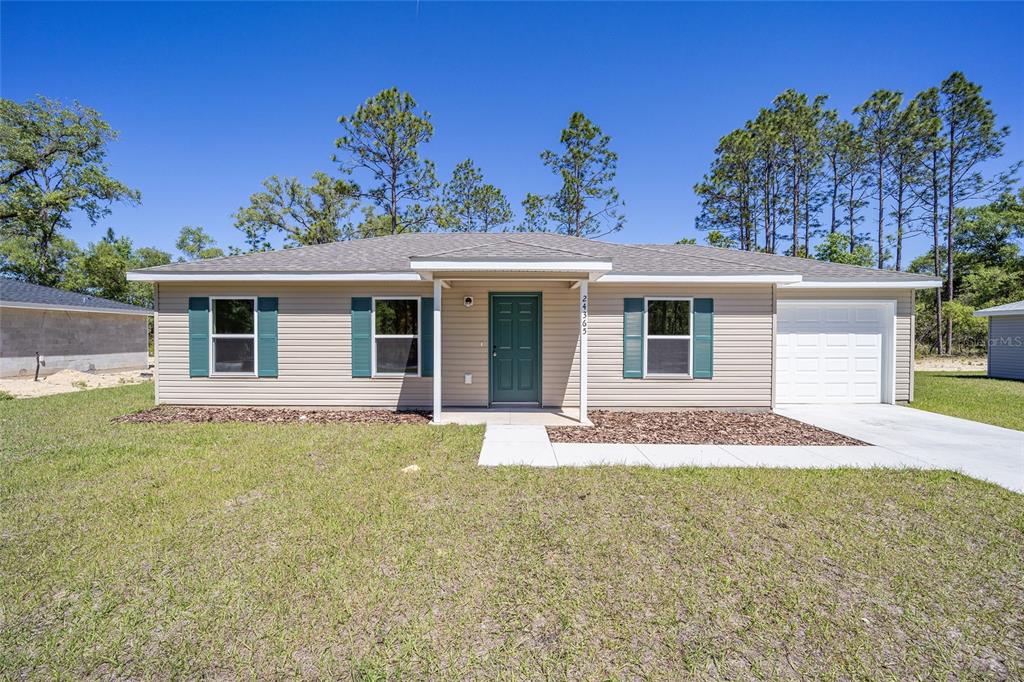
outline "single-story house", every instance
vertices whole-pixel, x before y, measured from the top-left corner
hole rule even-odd
[[[82,371],[144,369],[148,367],[149,347],[148,318],[154,314],[152,310],[111,300],[8,279],[0,277],[0,377],[32,376],[36,373],[38,355],[40,376],[70,368]]]
[[[974,315],[980,317],[987,317],[989,322],[988,347],[988,375],[995,378],[1024,379],[1024,300],[976,311]]]
[[[698,408],[769,409],[782,402],[899,402],[913,399],[914,291],[940,285],[931,277],[773,255],[690,245],[621,244],[543,233],[419,233],[342,242],[153,267],[128,273],[131,280],[155,282],[156,395],[158,403],[429,408],[440,421],[443,408],[531,405],[578,409],[585,422],[587,409]]]

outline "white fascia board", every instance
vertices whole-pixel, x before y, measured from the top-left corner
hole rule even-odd
[[[417,273],[277,273],[270,272],[262,273],[211,273],[191,272],[169,273],[150,273],[139,271],[126,273],[128,281],[161,282],[246,282],[252,281],[267,282],[340,282],[389,281],[423,281],[423,277]]]
[[[982,310],[973,312],[973,316],[978,317],[991,317],[1014,316],[1020,316],[1024,317],[1024,309],[1020,309],[1016,310],[996,310],[992,311]]]
[[[104,314],[134,315],[137,316],[152,316],[154,311],[139,311],[99,308],[80,306],[34,303],[32,302],[8,301],[0,302],[0,307],[36,310],[80,312]]]
[[[802,275],[616,275],[612,274],[600,277],[597,281],[601,283],[725,283],[729,284],[756,283],[774,283],[779,284],[796,283],[801,281]]]
[[[489,271],[558,272],[568,271],[573,272],[606,272],[612,270],[612,263],[608,261],[472,261],[411,260],[413,270],[439,271]]]
[[[784,285],[784,288],[819,289],[927,289],[940,287],[943,283],[938,280],[898,281],[889,282],[876,280],[868,281],[808,281],[804,280],[797,283]]]

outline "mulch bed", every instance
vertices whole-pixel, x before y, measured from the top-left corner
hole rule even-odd
[[[115,418],[113,422],[128,423],[215,423],[238,422],[265,423],[370,423],[393,424],[424,424],[430,421],[430,411],[349,410],[339,410],[327,409],[309,410],[284,408],[161,406]]]
[[[561,426],[547,428],[551,442],[574,443],[677,444],[759,445],[866,445],[861,441],[769,412],[751,413],[701,410],[670,412],[654,411],[648,412],[592,411],[589,415],[594,427]]]

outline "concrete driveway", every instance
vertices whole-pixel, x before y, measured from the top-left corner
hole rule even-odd
[[[893,452],[896,457],[909,457],[924,461],[938,469],[958,470],[970,476],[990,481],[1018,492],[1024,492],[1024,432],[999,427],[895,405],[877,404],[873,405],[797,405],[777,406],[775,411],[780,414],[879,446]]]

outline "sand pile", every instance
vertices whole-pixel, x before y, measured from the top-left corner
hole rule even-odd
[[[147,376],[142,376],[142,370],[133,370],[118,372],[89,373],[71,369],[65,369],[51,375],[43,377],[37,382],[30,377],[20,377],[0,380],[0,391],[5,391],[17,397],[34,397],[142,382],[151,379]]]

